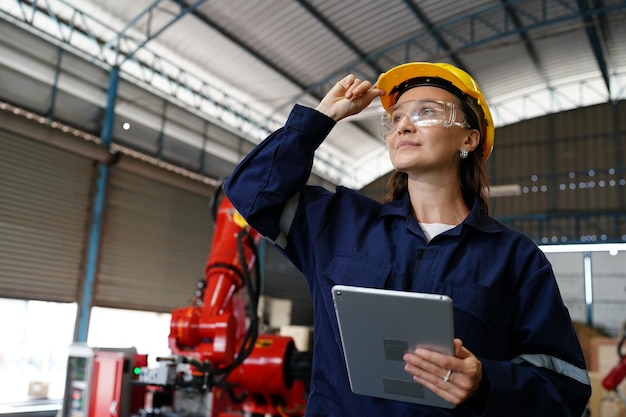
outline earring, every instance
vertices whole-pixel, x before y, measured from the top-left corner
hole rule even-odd
[[[462,159],[466,159],[468,156],[468,151],[465,149],[461,149],[460,152],[460,158]]]

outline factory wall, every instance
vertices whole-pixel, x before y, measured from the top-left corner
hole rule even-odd
[[[492,199],[493,213],[504,222],[521,229],[538,242],[545,243],[559,243],[607,241],[620,242],[626,240],[626,218],[624,211],[626,200],[626,159],[624,143],[626,136],[626,102],[614,102],[558,113],[497,129],[494,155],[488,163],[489,174],[494,185],[505,184],[517,184],[521,186],[522,195]]]
[[[169,313],[175,308],[186,306],[193,297],[197,282],[203,278],[205,262],[210,251],[214,225],[211,213],[211,203],[215,187],[181,176],[127,155],[111,160],[112,156],[99,146],[74,135],[15,115],[0,112],[0,171],[0,298],[9,298],[67,302],[79,302],[85,275],[86,253],[90,230],[93,200],[98,175],[97,164],[103,160],[113,164],[107,188],[99,255],[93,298],[93,306],[130,309]],[[262,293],[271,297],[295,299],[291,316],[293,324],[310,325],[312,314],[305,284],[295,269],[269,245],[264,245],[265,280]]]

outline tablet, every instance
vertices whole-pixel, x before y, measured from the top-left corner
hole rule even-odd
[[[445,408],[454,408],[455,405],[444,400],[425,387],[413,380],[411,375],[404,371],[403,354],[419,346],[447,354],[454,354],[454,333],[452,300],[448,296],[340,285],[336,285],[331,289],[351,388],[354,393],[359,394]]]

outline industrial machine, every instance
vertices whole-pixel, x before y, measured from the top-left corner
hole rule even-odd
[[[205,268],[205,279],[199,283],[190,306],[179,308],[173,311],[170,326],[169,345],[172,355],[166,358],[157,358],[159,366],[153,369],[143,368],[137,381],[147,387],[146,404],[140,413],[146,416],[168,413],[172,415],[214,417],[251,416],[295,416],[304,414],[311,367],[311,358],[309,352],[298,352],[292,338],[273,334],[260,334],[257,313],[261,274],[259,269],[257,245],[262,237],[248,225],[225,196],[219,204],[216,194],[213,205],[215,227],[211,250]]]
[[[626,405],[626,399],[618,387],[626,377],[626,352],[623,350],[626,349],[626,321],[622,327],[620,340],[617,345],[617,354],[619,359],[617,364],[612,368],[602,381],[603,386],[608,392],[617,396],[624,405]]]
[[[135,349],[94,348],[80,343],[70,347],[65,393],[61,417],[175,417],[298,416],[304,414],[311,371],[310,353],[297,351],[293,338],[274,334],[260,334],[257,310],[261,278],[257,247],[261,237],[244,220],[225,197],[220,200],[217,192],[213,199],[213,213],[215,227],[211,250],[206,263],[204,279],[198,283],[191,305],[173,310],[171,318],[169,340],[171,356],[156,359],[158,367],[149,368],[147,355],[138,355]]]
[[[147,356],[138,354],[134,348],[96,348],[81,344],[75,344],[69,347],[68,363],[64,399],[61,413],[61,417],[128,417],[142,408],[145,395],[145,386],[131,384],[139,377],[139,370],[147,365]]]

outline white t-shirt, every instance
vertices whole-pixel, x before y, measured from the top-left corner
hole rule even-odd
[[[453,225],[438,223],[419,223],[419,224],[425,235],[428,242],[437,235],[442,233],[455,227],[457,225]]]

